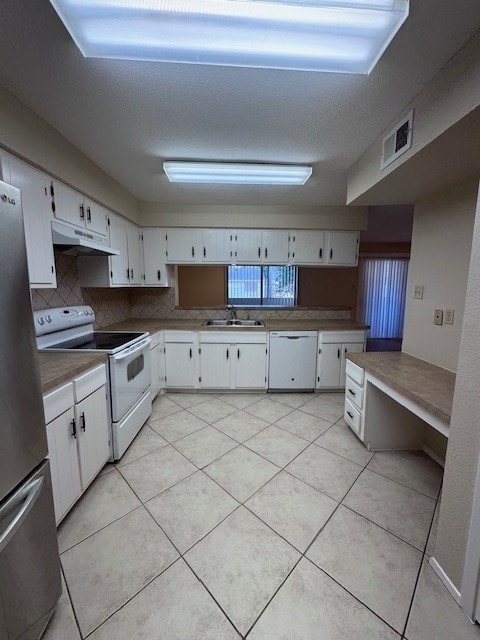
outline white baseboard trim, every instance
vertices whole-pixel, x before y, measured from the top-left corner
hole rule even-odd
[[[449,578],[443,569],[435,558],[431,557],[429,561],[431,566],[446,588],[455,600],[460,607],[461,594],[460,592]]]
[[[423,445],[422,448],[423,451],[436,462],[443,468],[444,468],[444,460],[442,460],[439,456],[434,453],[432,449],[431,449],[425,445]]]

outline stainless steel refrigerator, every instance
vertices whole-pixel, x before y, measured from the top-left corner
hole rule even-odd
[[[40,380],[29,287],[23,220],[19,190],[0,181],[0,640],[38,640],[46,627],[61,592],[60,568],[50,474]]]

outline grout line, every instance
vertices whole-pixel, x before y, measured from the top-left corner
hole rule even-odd
[[[370,460],[365,467],[369,472],[374,473],[401,486],[416,492],[423,496],[427,497],[436,502],[436,498],[431,498],[433,497],[429,495],[411,487],[406,485],[399,481],[378,472],[373,470],[373,469],[368,466],[372,460],[373,460],[374,456]]]
[[[69,601],[70,605],[78,631],[80,639],[84,637],[81,631],[79,622],[76,611],[74,607],[72,598],[70,592],[62,563],[60,560],[60,565],[61,573],[63,577],[63,580],[67,594],[66,594]]]

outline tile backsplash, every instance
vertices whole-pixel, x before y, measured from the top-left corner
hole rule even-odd
[[[95,312],[96,318],[95,327],[100,328],[130,318],[130,289],[114,289],[80,288],[76,256],[69,256],[60,252],[56,251],[55,256],[57,279],[57,289],[32,289],[32,304],[34,310],[56,307],[80,305],[85,304],[92,306]]]
[[[213,309],[179,309],[175,307],[175,292],[174,288],[165,289],[144,288],[140,289],[132,289],[130,297],[131,309],[131,317],[146,318],[200,319],[217,318],[225,318],[225,308]],[[350,320],[351,316],[351,310],[286,309],[279,310],[271,309],[253,309],[245,310],[239,309],[238,317],[244,318],[248,316],[252,319],[332,319]]]
[[[176,309],[175,304],[175,289],[145,288],[112,288],[81,288],[79,282],[77,258],[55,251],[55,258],[57,277],[57,289],[32,289],[32,303],[34,311],[47,308],[88,304],[93,307],[96,317],[96,329],[133,317],[144,318],[195,319],[221,318],[225,317],[225,309]],[[280,310],[270,309],[238,310],[238,316],[242,318],[261,319],[331,319],[350,320],[351,310],[285,309]]]

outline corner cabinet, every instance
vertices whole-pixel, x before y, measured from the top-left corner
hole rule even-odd
[[[199,381],[201,389],[266,389],[267,383],[267,332],[224,332],[204,331],[199,333]]]
[[[196,332],[190,331],[165,331],[165,383],[167,388],[198,388],[198,336]]]
[[[44,406],[48,446],[51,469],[55,514],[57,524],[61,521],[104,466],[110,457],[110,428],[107,409],[106,384],[106,370],[104,364],[89,370],[84,374],[44,395]]]
[[[316,389],[343,389],[345,386],[345,372],[346,354],[354,352],[363,352],[365,348],[366,331],[325,331],[318,334],[318,352]]]

